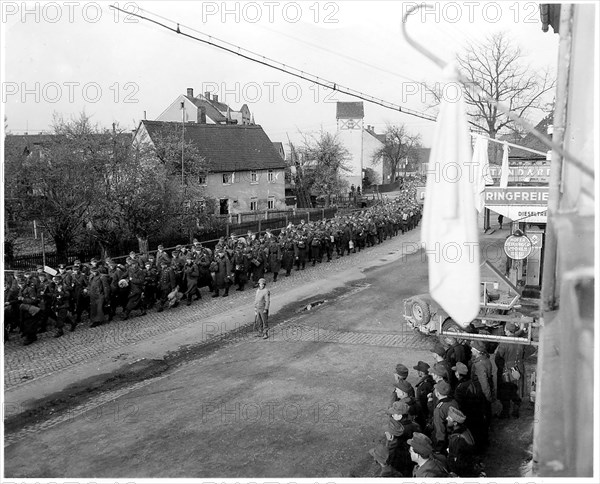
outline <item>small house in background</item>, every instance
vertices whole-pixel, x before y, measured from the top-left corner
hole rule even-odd
[[[266,134],[261,126],[244,124],[217,124],[191,123],[185,125],[184,136],[186,142],[192,143],[202,157],[209,163],[209,173],[200,176],[198,183],[205,187],[205,195],[218,200],[219,213],[223,215],[274,209],[285,209],[285,161]],[[171,130],[182,123],[143,120],[135,133],[136,142],[153,144],[157,137]]]
[[[250,125],[255,123],[247,105],[245,104],[238,110],[233,109],[228,105],[220,101],[217,94],[213,94],[206,92],[202,95],[194,96],[193,88],[187,88],[186,94],[179,95],[158,117],[155,121],[178,122],[205,124],[227,124]]]

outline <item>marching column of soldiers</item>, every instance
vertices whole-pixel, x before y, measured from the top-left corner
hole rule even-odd
[[[414,387],[407,379],[411,370],[403,364],[396,365],[394,375],[394,387],[387,413],[387,424],[377,446],[368,451],[381,468],[379,477],[415,477],[419,478],[446,477],[476,478],[485,476],[483,458],[489,443],[493,406],[501,407],[499,419],[519,418],[526,380],[524,360],[528,355],[528,347],[521,344],[502,343],[498,344],[474,340],[467,342],[448,337],[436,342],[431,350],[434,361],[433,366],[420,360],[413,368],[419,378]],[[524,330],[510,321],[504,328],[506,336],[520,336]],[[496,368],[496,376],[492,364],[492,359]]]
[[[206,287],[213,297],[227,297],[232,286],[237,291],[243,291],[250,285],[256,288],[260,279],[270,272],[274,283],[280,275],[288,278],[294,270],[301,271],[311,266],[355,253],[381,243],[388,238],[410,230],[417,226],[421,216],[420,205],[400,199],[373,207],[364,211],[308,223],[303,220],[297,225],[289,224],[276,235],[269,230],[263,233],[248,233],[243,236],[221,237],[213,250],[205,247],[196,238],[190,247],[179,245],[169,252],[160,244],[155,252],[140,255],[132,252],[122,264],[110,259],[102,260],[94,259],[85,264],[78,260],[69,269],[62,263],[55,275],[48,275],[40,265],[35,272],[7,272],[5,280],[5,342],[12,332],[21,332],[25,346],[37,341],[38,334],[54,329],[54,337],[64,336],[65,330],[74,331],[86,315],[93,327],[112,321],[120,308],[120,317],[125,320],[133,316],[142,315],[154,307],[158,312],[184,304],[189,305],[202,298],[202,289]]]

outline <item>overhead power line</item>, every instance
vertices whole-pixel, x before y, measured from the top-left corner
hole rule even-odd
[[[399,112],[431,121],[437,121],[434,116],[399,105],[367,94],[342,85],[336,82],[327,80],[253,52],[243,48],[190,28],[189,29],[197,32],[207,38],[201,38],[181,31],[181,24],[143,9],[140,10],[177,25],[176,29],[159,21],[140,14],[124,10],[111,4],[110,8],[155,24],[170,31],[191,39],[217,48],[248,60],[313,83],[318,85],[365,101],[374,104]]]

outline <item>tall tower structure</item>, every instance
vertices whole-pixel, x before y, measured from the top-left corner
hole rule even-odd
[[[363,168],[363,138],[364,116],[364,109],[363,102],[337,102],[336,109],[337,131],[340,142],[346,147],[350,154],[348,165],[351,169],[350,173],[345,171],[344,175],[348,181],[349,185],[362,188]]]

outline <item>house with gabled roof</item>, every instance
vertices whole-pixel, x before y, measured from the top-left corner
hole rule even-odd
[[[206,196],[219,200],[219,213],[224,214],[234,214],[253,211],[263,211],[273,209],[285,209],[285,177],[284,172],[286,164],[260,125],[189,123],[185,125],[184,136],[185,141],[192,143],[202,157],[208,162],[209,172],[197,181],[205,187]],[[142,120],[135,134],[136,142],[153,144],[155,138],[182,123]]]
[[[214,124],[232,124],[247,125],[254,124],[253,118],[247,105],[245,104],[238,110],[233,109],[225,103],[219,101],[218,95],[207,92],[202,95],[194,96],[193,88],[188,88],[185,94],[179,95],[160,115],[156,121]]]

